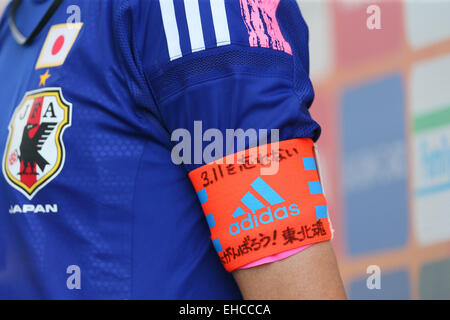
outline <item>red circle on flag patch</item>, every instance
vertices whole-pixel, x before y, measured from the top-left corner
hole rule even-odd
[[[55,55],[59,53],[59,52],[63,46],[65,41],[65,39],[63,35],[62,35],[58,37],[54,43],[54,44],[52,48],[52,55]]]

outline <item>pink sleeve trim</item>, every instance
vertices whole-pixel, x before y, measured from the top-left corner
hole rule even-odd
[[[245,269],[254,267],[265,264],[270,263],[284,259],[289,257],[304,250],[312,245],[311,243],[310,245],[308,245],[293,249],[267,257],[258,260],[254,262],[248,264],[238,269]]]

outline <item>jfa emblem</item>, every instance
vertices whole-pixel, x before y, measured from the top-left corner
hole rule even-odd
[[[44,187],[59,174],[63,167],[65,159],[65,150],[62,138],[65,129],[71,125],[71,115],[72,105],[64,99],[60,88],[47,88],[34,91],[27,92],[20,105],[16,108],[9,126],[9,135],[4,154],[2,167],[4,175],[9,184],[23,194],[30,200]]]

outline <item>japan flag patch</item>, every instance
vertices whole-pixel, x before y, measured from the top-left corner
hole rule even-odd
[[[36,70],[44,68],[55,67],[63,65],[84,23],[69,23],[67,24],[61,24],[52,26],[48,34],[42,49],[35,68]]]

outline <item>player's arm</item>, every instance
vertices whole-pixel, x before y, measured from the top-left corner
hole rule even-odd
[[[259,2],[240,0],[198,1],[199,8],[182,6],[183,1],[137,1],[132,1],[133,30],[137,52],[132,61],[142,61],[144,73],[161,121],[170,135],[179,129],[189,132],[194,139],[199,130],[196,124],[201,123],[200,135],[210,129],[225,139],[229,130],[255,131],[266,130],[270,138],[257,141],[268,148],[260,149],[246,141],[244,148],[236,148],[230,153],[222,143],[221,155],[196,163],[183,161],[209,226],[213,246],[226,270],[233,273],[245,298],[345,298],[331,245],[332,229],[314,155],[314,142],[320,137],[320,127],[311,117],[308,110],[315,95],[309,77],[308,31],[295,0]],[[261,161],[247,163],[245,159],[254,150]],[[234,158],[232,163],[220,162],[224,156]],[[270,174],[264,173],[267,165],[275,171]],[[271,133],[278,130],[278,139],[272,139]],[[208,144],[203,140],[203,152]]]
[[[253,300],[282,299],[346,299],[346,296],[336,261],[335,254],[330,241],[316,244],[294,255],[282,260],[247,269],[234,270],[233,275],[236,280],[243,295],[244,299]]]

